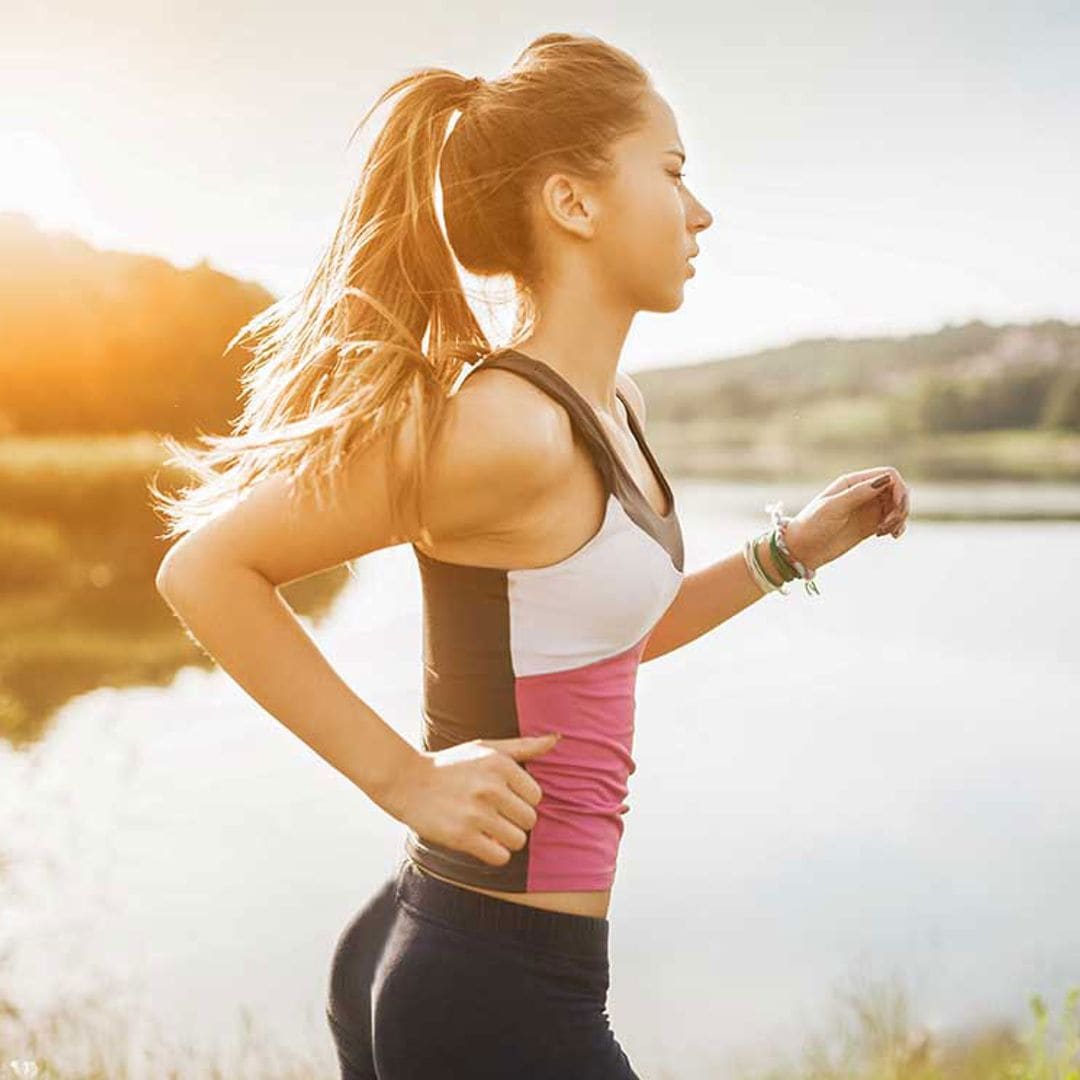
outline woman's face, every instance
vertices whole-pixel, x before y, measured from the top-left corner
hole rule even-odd
[[[594,193],[595,226],[591,239],[589,255],[607,288],[617,291],[611,296],[634,310],[673,311],[682,304],[684,284],[695,272],[687,259],[698,251],[697,234],[712,224],[712,214],[693,196],[680,176],[685,154],[672,110],[659,94],[649,89],[644,102],[649,116],[644,128],[618,141],[613,148],[616,164],[615,175]]]

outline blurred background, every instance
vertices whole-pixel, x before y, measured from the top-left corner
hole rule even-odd
[[[643,1077],[989,1076],[1040,1029],[1060,1061],[1074,1060],[1080,978],[1077,587],[1071,565],[1080,548],[1080,64],[1080,14],[1068,3],[726,3],[671,13],[640,3],[516,9],[490,3],[365,5],[123,2],[8,7],[0,25],[0,1057],[19,1076],[335,1076],[323,1009],[332,947],[349,917],[397,866],[404,831],[250,699],[187,636],[152,584],[166,546],[145,485],[176,486],[159,438],[228,430],[247,353],[224,348],[243,323],[311,274],[382,115],[347,146],[361,113],[403,71],[431,64],[496,78],[531,38],[556,29],[595,34],[630,51],[647,66],[679,119],[689,186],[715,216],[678,312],[638,315],[623,357],[647,397],[649,440],[677,492],[690,572],[735,551],[777,497],[791,514],[841,472],[889,463],[912,485],[911,521],[903,538],[873,538],[819,574],[822,596],[771,597],[640,673],[632,801],[612,907],[612,1026]],[[405,737],[420,741],[420,594],[412,553],[399,547],[287,586],[283,593],[343,677]],[[508,285],[463,278],[495,345],[512,324]]]

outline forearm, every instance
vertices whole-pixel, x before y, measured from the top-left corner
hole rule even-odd
[[[747,568],[741,548],[725,558],[685,577],[675,599],[654,628],[646,644],[642,662],[661,656],[696,639],[749,606],[764,596]],[[773,560],[767,536],[757,541],[757,555],[769,578],[774,581],[783,581],[780,569]]]
[[[240,566],[214,567],[188,564],[171,569],[158,584],[159,591],[199,644],[255,701],[389,813],[387,797],[391,782],[418,752],[350,689],[327,661],[273,584],[255,570]]]

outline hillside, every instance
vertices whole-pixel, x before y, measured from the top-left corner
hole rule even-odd
[[[942,478],[1080,478],[1080,326],[1051,320],[1032,324],[992,326],[978,321],[925,334],[886,338],[804,340],[785,347],[634,375],[648,402],[650,439],[672,473],[734,477],[759,477],[857,467],[858,462],[886,460],[913,468],[917,474]]]
[[[857,467],[857,461],[890,461],[926,477],[1080,479],[1080,326],[1050,320],[1031,324],[994,326],[978,321],[906,337],[803,340],[781,348],[636,374],[649,405],[649,438],[672,475],[759,478]],[[185,270],[153,256],[98,250],[74,235],[41,231],[24,214],[0,214],[0,435],[34,436],[168,433],[187,439],[198,430],[222,432],[237,414],[241,371],[250,353],[225,347],[241,326],[276,299],[259,284],[235,279],[204,262]]]
[[[257,283],[239,281],[203,262],[190,269],[179,269],[163,259],[145,255],[99,250],[72,234],[43,232],[25,215],[0,212],[0,434],[99,434],[154,430],[190,435],[197,424],[204,429],[219,427],[236,412],[240,370],[248,354],[236,348],[223,356],[225,346],[244,322],[274,299]]]

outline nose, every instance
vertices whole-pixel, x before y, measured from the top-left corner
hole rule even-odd
[[[698,203],[698,212],[692,219],[692,231],[696,233],[703,231],[711,226],[713,222],[713,216],[709,210],[702,204]]]

